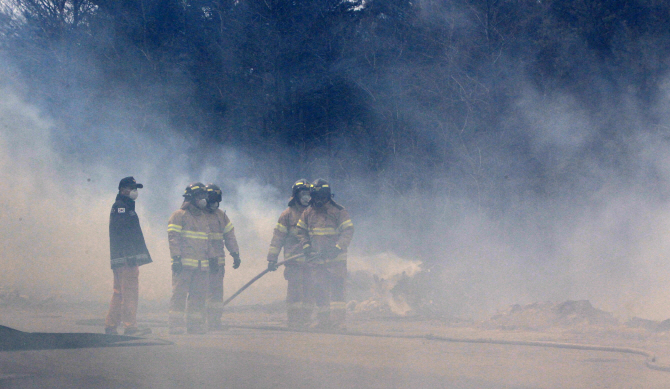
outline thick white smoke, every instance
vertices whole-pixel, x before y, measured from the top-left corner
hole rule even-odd
[[[137,201],[137,210],[148,247],[154,262],[140,268],[140,293],[142,300],[163,301],[170,297],[171,281],[166,226],[169,215],[181,205],[183,189],[190,181],[213,182],[232,189],[225,193],[222,206],[234,223],[243,261],[241,269],[233,270],[230,261],[226,268],[225,291],[228,296],[265,268],[267,251],[278,216],[285,207],[290,193],[290,188],[279,189],[262,185],[251,179],[230,178],[233,171],[245,163],[243,156],[227,149],[197,160],[207,160],[206,165],[195,169],[201,172],[194,175],[189,167],[189,140],[166,127],[162,137],[147,138],[134,128],[131,120],[108,127],[106,133],[98,136],[103,142],[90,144],[91,150],[75,150],[88,158],[76,158],[66,155],[56,146],[64,141],[53,137],[77,136],[76,132],[64,130],[21,98],[5,84],[0,92],[4,97],[0,102],[0,178],[7,188],[0,195],[0,240],[4,270],[0,275],[0,286],[17,289],[23,294],[37,298],[55,297],[67,300],[105,301],[111,296],[113,274],[109,268],[109,248],[108,229],[109,211],[116,195],[116,189],[119,179],[132,174],[144,186]],[[260,304],[284,299],[286,284],[281,272],[268,275],[239,297],[233,304]],[[397,263],[383,263],[376,267],[378,273],[394,272]],[[358,265],[354,246],[351,261],[353,268],[364,267],[374,273],[366,264]]]

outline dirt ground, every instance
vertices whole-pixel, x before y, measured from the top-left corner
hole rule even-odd
[[[169,340],[171,345],[19,351],[0,351],[0,388],[314,388],[670,388],[670,373],[645,367],[645,356],[622,353],[497,344],[449,342],[411,336],[425,335],[462,339],[560,342],[643,349],[654,354],[658,365],[670,365],[670,336],[665,332],[622,325],[614,322],[582,323],[576,320],[560,325],[524,326],[509,315],[519,313],[513,309],[484,323],[410,317],[355,315],[349,320],[349,334],[306,333],[244,328],[258,326],[285,326],[283,310],[278,305],[273,307],[251,307],[228,310],[223,319],[233,327],[227,331],[198,335],[170,336],[167,332],[165,312],[147,309],[140,317],[140,326],[152,326],[153,334],[147,337]],[[101,332],[105,306],[64,305],[57,307],[0,307],[0,324],[27,332]],[[356,336],[362,333],[384,336]]]

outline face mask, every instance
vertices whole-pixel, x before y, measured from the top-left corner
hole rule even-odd
[[[309,192],[305,193],[301,193],[299,196],[299,201],[302,206],[308,206],[310,200],[310,196]]]
[[[133,189],[135,190],[131,190],[128,196],[130,198],[133,200],[136,200],[138,196],[138,192],[137,189]]]
[[[207,203],[206,199],[200,199],[196,201],[196,207],[202,209],[206,207]]]
[[[209,209],[214,210],[215,210],[219,208],[219,202],[214,202],[212,203],[208,203],[207,205]]]

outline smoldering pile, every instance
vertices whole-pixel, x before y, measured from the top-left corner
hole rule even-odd
[[[396,286],[398,282],[409,277],[405,272],[386,278],[364,271],[356,271],[349,276],[348,289],[351,295],[354,299],[348,301],[347,308],[353,315],[364,316],[405,316],[412,313],[412,309],[402,294],[398,293]]]
[[[569,300],[561,303],[549,302],[538,302],[522,306],[518,304],[513,305],[506,310],[496,314],[483,324],[484,326],[510,330],[518,329],[533,330],[543,330],[553,327],[575,327],[592,326],[609,327],[619,325],[619,321],[610,313],[593,307],[588,300]]]
[[[421,262],[400,257],[390,252],[384,252],[371,256],[352,258],[352,264],[348,272],[346,289],[348,301],[347,308],[352,318],[408,317],[414,314],[416,310],[416,303],[404,289],[406,285],[413,282],[424,273]]]

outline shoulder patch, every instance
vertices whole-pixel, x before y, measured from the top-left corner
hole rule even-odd
[[[118,208],[118,213],[125,213],[125,208]]]

